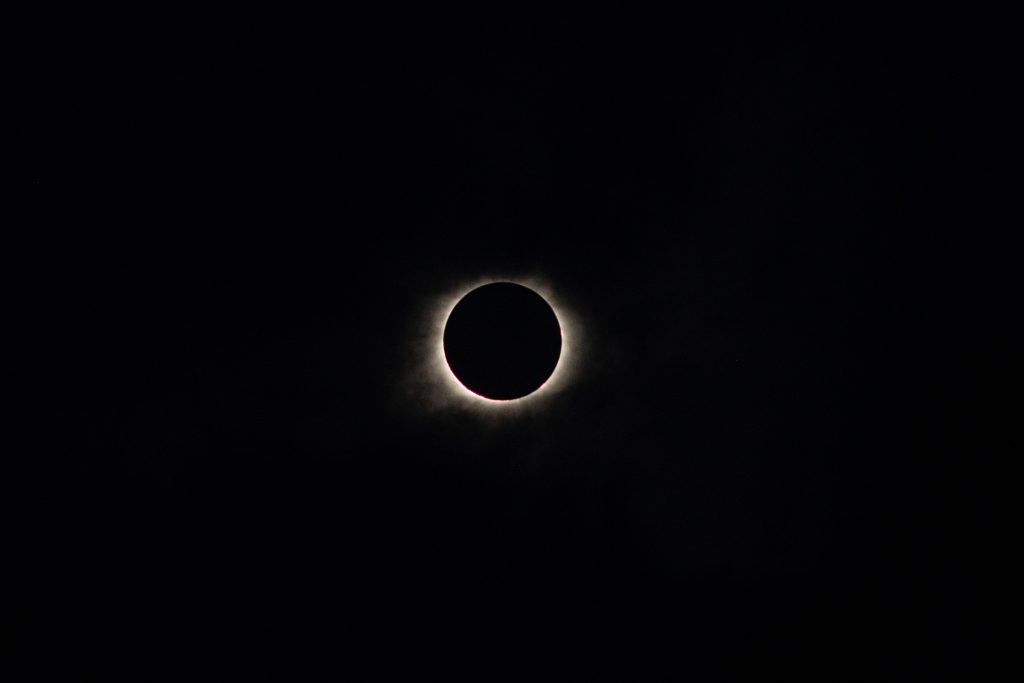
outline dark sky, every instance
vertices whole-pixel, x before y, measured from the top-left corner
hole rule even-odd
[[[986,509],[976,468],[971,359],[979,348],[963,324],[970,311],[965,104],[975,83],[957,16],[858,13],[646,11],[627,3],[460,10],[367,5],[335,11],[94,10],[39,18],[29,194],[36,211],[23,253],[30,366],[38,393],[37,448],[23,520],[30,578],[15,616],[18,638],[44,677],[119,679],[428,680],[753,680],[767,675],[822,681],[972,679],[986,643],[981,530]],[[436,320],[470,284],[501,278],[544,283],[576,346],[559,391],[505,413],[451,400],[435,368]]]

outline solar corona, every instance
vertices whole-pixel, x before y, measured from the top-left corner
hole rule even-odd
[[[449,285],[432,297],[426,309],[421,339],[427,343],[413,346],[417,365],[415,389],[422,405],[434,409],[455,409],[497,417],[503,415],[511,417],[546,409],[577,375],[582,361],[580,350],[582,327],[576,311],[546,280],[531,276],[480,277]]]

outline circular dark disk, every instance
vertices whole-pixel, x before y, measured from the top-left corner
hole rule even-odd
[[[446,322],[443,341],[446,361],[460,383],[475,394],[494,400],[508,400],[523,397],[537,390],[552,374],[559,360],[562,340],[559,322],[550,305],[538,294],[529,288],[509,282],[495,282],[472,290],[457,303]]]

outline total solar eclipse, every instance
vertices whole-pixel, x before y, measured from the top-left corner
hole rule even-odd
[[[558,363],[562,348],[561,328],[555,312],[545,299],[528,287],[509,282],[495,282],[476,288],[464,296],[453,308],[445,325],[443,339],[444,355],[451,372],[466,389],[483,398],[494,400],[510,400],[527,396],[541,387],[553,373]]]

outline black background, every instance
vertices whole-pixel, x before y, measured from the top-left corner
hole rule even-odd
[[[747,680],[768,675],[811,680],[969,680],[984,655],[982,518],[974,405],[972,309],[964,170],[969,149],[964,107],[974,85],[958,16],[827,11],[646,11],[628,4],[440,9],[428,3],[418,9],[378,6],[312,11],[81,10],[37,19],[31,200],[35,222],[24,249],[28,358],[38,392],[38,455],[20,516],[30,580],[20,587],[15,631],[39,676],[158,678],[577,680]],[[444,391],[422,363],[421,345],[436,343],[425,323],[445,293],[500,272],[541,278],[580,322],[580,361],[562,391],[538,408],[503,417],[433,400]]]

